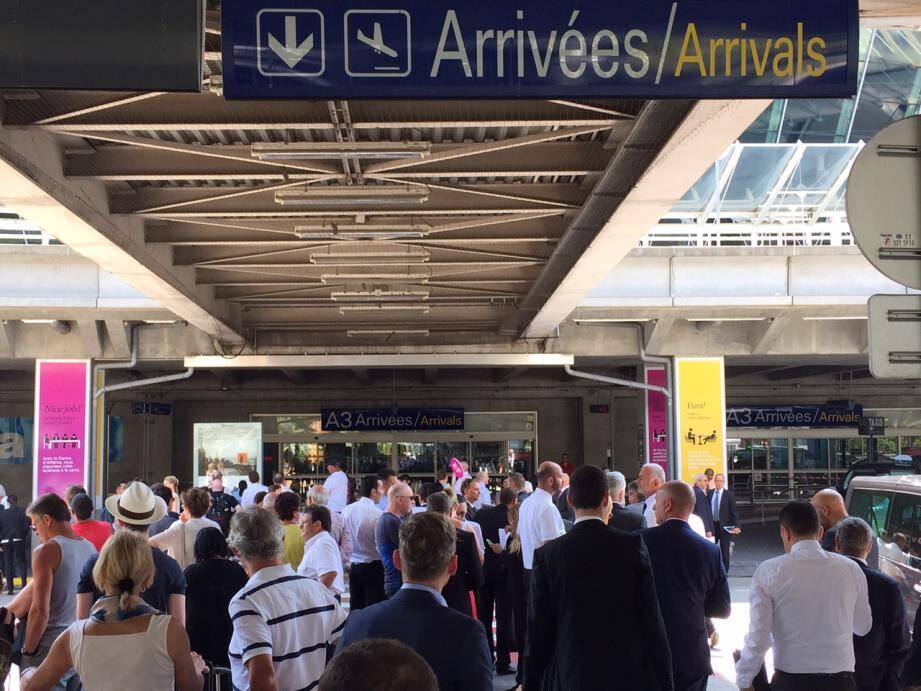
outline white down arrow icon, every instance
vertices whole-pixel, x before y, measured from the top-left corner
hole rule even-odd
[[[284,46],[271,32],[268,36],[268,44],[272,51],[282,59],[288,67],[293,69],[312,49],[314,45],[314,40],[312,32],[298,45],[296,35],[296,16],[285,16],[285,42]]]

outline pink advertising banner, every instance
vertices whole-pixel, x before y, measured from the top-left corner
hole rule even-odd
[[[89,408],[91,363],[87,360],[37,360],[36,368],[33,482],[33,497],[52,492],[63,496],[69,483],[86,486],[89,467]]]
[[[663,394],[651,391],[646,391],[646,428],[648,457],[648,462],[659,464],[668,478],[668,442],[666,398]],[[646,384],[664,387],[666,386],[666,377],[664,368],[645,368]]]

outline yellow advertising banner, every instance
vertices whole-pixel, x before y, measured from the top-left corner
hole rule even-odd
[[[701,358],[675,358],[676,386],[676,401],[675,405],[677,436],[677,478],[692,484],[694,476],[710,468],[719,473],[726,473],[724,361],[722,357]]]

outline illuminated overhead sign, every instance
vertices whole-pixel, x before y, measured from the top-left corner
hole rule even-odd
[[[464,427],[464,410],[456,408],[437,408],[335,409],[323,408],[321,412],[321,426],[323,431],[420,431],[449,430],[462,431]]]
[[[411,2],[396,4],[381,0],[369,0],[358,7],[332,0],[223,0],[222,9],[224,92],[228,98],[740,98],[843,97],[855,94],[858,57],[858,0],[801,0],[782,2],[728,2],[720,0],[613,2],[569,0],[520,3],[485,0]]]

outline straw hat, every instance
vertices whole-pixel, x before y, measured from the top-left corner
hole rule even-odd
[[[150,525],[160,520],[166,516],[168,511],[163,499],[156,496],[148,486],[141,482],[136,481],[131,483],[121,495],[112,495],[106,499],[105,506],[109,513],[122,522],[137,525]]]

